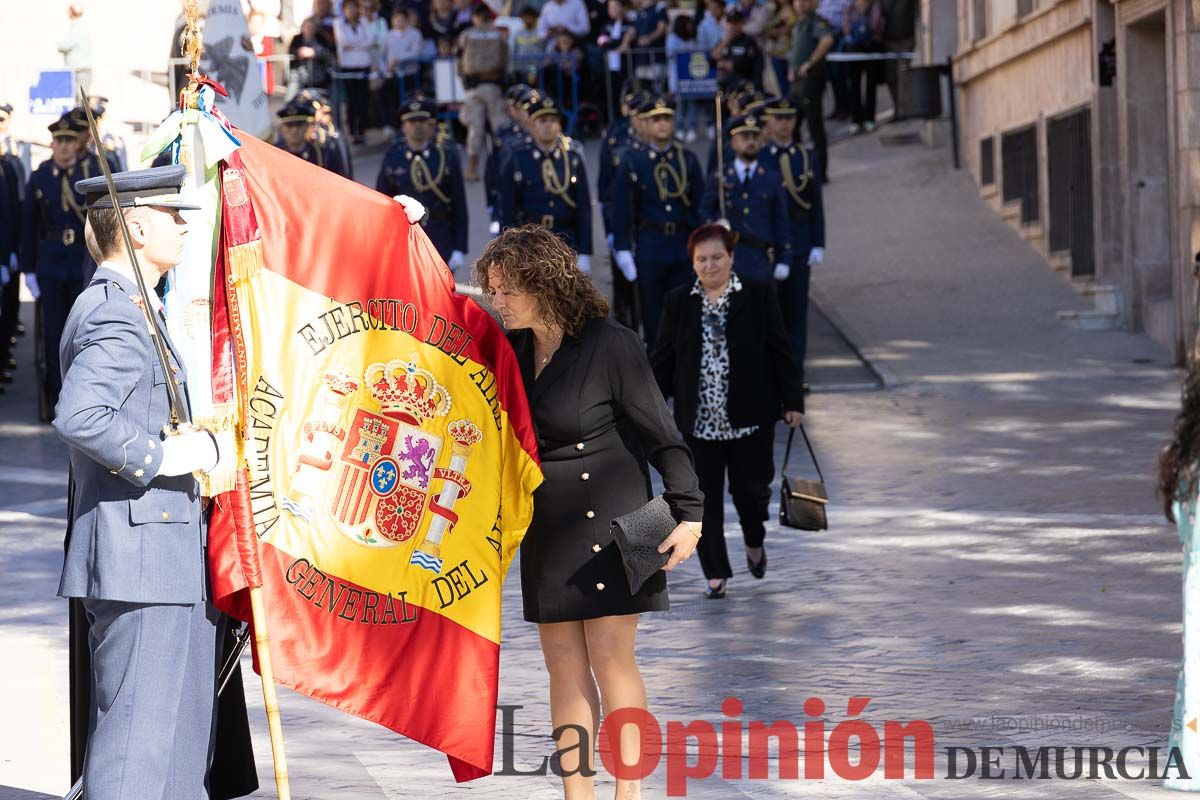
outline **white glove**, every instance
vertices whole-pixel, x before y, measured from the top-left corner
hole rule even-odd
[[[585,274],[590,273],[591,269],[590,255],[579,254],[578,259],[578,265],[580,270]]]
[[[447,264],[452,271],[456,271],[463,266],[465,259],[464,255],[461,251],[453,250]]]
[[[824,251],[824,247],[812,247],[808,259],[808,264],[810,267],[819,265],[823,263]]]
[[[35,301],[40,297],[40,291],[35,274],[31,273],[25,273],[24,279],[26,288]]]
[[[406,195],[396,195],[393,199],[400,203],[404,209],[408,220],[411,224],[415,224],[419,222],[426,213],[425,207],[416,199]]]
[[[499,235],[500,231],[500,223],[497,221],[493,221],[489,226],[489,236],[495,237]]]
[[[779,263],[775,265],[773,274],[775,280],[780,281],[786,280],[790,274],[790,267],[784,263]]]
[[[216,464],[211,471],[230,473],[237,467],[237,452],[235,436],[233,429],[228,429],[216,435],[217,448],[218,452]]]
[[[615,260],[619,270],[628,281],[633,282],[637,280],[637,272],[635,263],[632,252],[627,251],[619,251],[615,253]]]
[[[165,476],[177,476],[189,474],[196,471],[208,472],[214,470],[220,459],[220,452],[214,436],[204,431],[192,429],[176,434],[168,435],[162,443],[163,456],[158,474]]]
[[[7,266],[0,265],[0,285],[7,285],[11,279],[11,274]]]

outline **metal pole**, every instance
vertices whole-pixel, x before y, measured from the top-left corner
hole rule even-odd
[[[960,169],[959,136],[959,131],[955,93],[955,85],[953,75],[953,57],[948,55],[944,71],[948,79],[948,95],[951,129],[951,139],[953,166],[955,170]]]

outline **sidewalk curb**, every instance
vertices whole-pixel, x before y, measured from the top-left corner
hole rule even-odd
[[[809,285],[810,302],[816,304],[839,335],[843,338],[854,353],[878,379],[883,390],[895,389],[905,384],[900,377],[885,361],[882,355],[874,348],[858,344],[865,340],[849,322],[836,310],[833,302],[815,282]]]

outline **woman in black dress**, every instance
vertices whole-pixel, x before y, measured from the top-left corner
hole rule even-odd
[[[665,498],[678,524],[659,549],[672,551],[666,572],[691,555],[700,539],[703,502],[689,453],[656,384],[638,335],[608,319],[608,304],[577,266],[577,256],[560,238],[539,225],[510,229],[489,243],[476,264],[476,276],[506,326],[520,365],[537,434],[544,482],[534,495],[534,516],[521,546],[521,577],[525,619],[537,623],[550,681],[551,714],[561,758],[567,800],[594,798],[593,755],[601,714],[628,707],[646,708],[646,693],[634,654],[638,613],[668,609],[666,575],[659,573],[631,595],[610,529],[610,520],[641,507],[652,497],[647,461],[663,476]],[[638,762],[640,743],[636,726],[624,726],[619,743],[622,763]],[[617,780],[617,799],[641,797],[638,782]],[[589,738],[581,743],[578,731],[588,731]]]

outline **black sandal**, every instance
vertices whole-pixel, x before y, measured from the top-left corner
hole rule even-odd
[[[704,595],[708,599],[724,599],[726,594],[726,579],[722,579],[720,588],[714,588],[711,586],[706,587]]]

